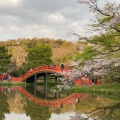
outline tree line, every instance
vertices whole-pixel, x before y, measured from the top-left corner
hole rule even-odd
[[[1,41],[0,48],[0,52],[1,60],[2,60],[0,63],[1,68],[0,73],[8,72],[12,73],[12,75],[16,76],[20,76],[30,69],[38,66],[47,65],[49,64],[54,65],[59,65],[62,63],[68,63],[75,55],[78,49],[78,45],[75,43],[59,39],[58,40],[54,40],[46,38],[40,38],[42,39],[34,38],[30,39],[22,38],[18,38],[20,39],[4,41],[4,42]],[[10,60],[6,64],[4,63],[6,60]],[[1,57],[4,52],[4,57],[6,58]],[[5,51],[6,50],[6,52],[4,51],[2,51],[4,47]],[[3,71],[3,68],[7,68],[5,69]],[[9,56],[7,57],[5,57],[5,56]]]

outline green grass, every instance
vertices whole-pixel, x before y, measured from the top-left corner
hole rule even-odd
[[[72,93],[86,93],[95,94],[99,95],[98,94],[102,95],[106,95],[110,96],[112,95],[120,97],[120,84],[106,84],[104,85],[96,86],[98,85],[89,86],[75,86],[69,91]],[[6,82],[0,82],[0,86],[20,86],[29,85],[33,85],[33,83],[29,83],[17,82],[8,82],[4,81]],[[48,84],[50,86],[54,86],[53,88],[57,88],[55,86],[55,83],[53,81],[49,81]],[[39,86],[40,85],[44,85],[44,83],[42,82],[37,82],[39,83],[35,84]]]
[[[117,84],[113,85],[109,84],[107,85],[93,86],[76,86],[72,89],[76,92],[81,92],[79,91],[83,92],[81,91],[86,92],[94,92],[99,93],[97,92],[102,93],[107,93],[116,94],[120,94],[120,84]]]
[[[19,82],[13,82],[5,81],[1,81],[0,84],[0,86],[21,86],[28,85],[26,86],[30,85],[33,85],[35,83],[31,83]],[[54,86],[56,84],[50,81],[48,83],[49,86]],[[40,86],[45,84],[43,83],[45,82],[38,82],[35,84],[39,86],[40,84]]]
[[[70,93],[83,93],[95,95],[102,96],[116,100],[120,100],[120,84],[116,84],[112,85],[113,84],[107,84],[107,85],[93,86],[76,86],[70,90]]]
[[[18,82],[0,82],[0,86],[19,86],[30,85],[32,83],[28,83]]]

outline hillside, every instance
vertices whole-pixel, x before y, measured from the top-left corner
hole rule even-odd
[[[17,68],[21,67],[22,64],[25,60],[26,55],[27,57],[27,53],[28,49],[29,49],[40,43],[48,44],[52,48],[53,54],[52,58],[54,63],[54,64],[59,65],[62,63],[64,63],[66,65],[70,65],[70,64],[73,60],[76,55],[79,51],[83,51],[80,49],[82,49],[84,45],[73,42],[71,42],[59,39],[56,40],[47,38],[38,39],[38,38],[27,39],[25,38],[20,38],[16,40],[14,39],[15,40],[1,41],[0,43],[5,45],[9,50],[9,54],[10,53],[12,54],[11,61],[12,61],[11,65],[14,69],[15,67]]]

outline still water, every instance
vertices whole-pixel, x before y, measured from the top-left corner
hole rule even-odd
[[[7,87],[1,86],[0,89],[0,120],[120,120],[120,103],[119,99],[112,98],[87,94],[80,93],[75,94],[71,94],[67,91],[60,92],[58,93],[54,93],[50,90],[44,90],[44,86],[31,86],[19,87],[21,86]]]

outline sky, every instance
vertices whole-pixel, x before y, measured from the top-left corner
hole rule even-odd
[[[77,33],[81,36],[89,36],[92,34],[86,32],[85,27],[90,21],[90,19],[92,19],[94,15],[90,12],[88,7],[85,5],[81,5],[76,2],[78,0],[0,0],[0,41],[12,39],[25,38],[34,38],[32,37],[42,38],[63,39],[63,40],[74,41],[79,39],[74,36],[72,36],[66,33],[73,31]],[[102,6],[102,2],[104,2],[104,0],[100,0]],[[120,2],[119,0],[115,0],[115,1]],[[109,1],[114,1],[112,0],[106,0]]]

